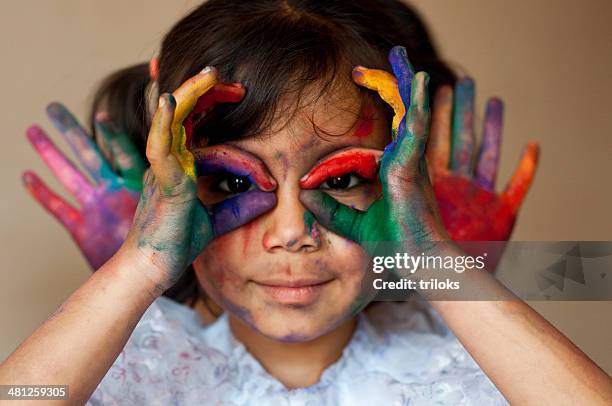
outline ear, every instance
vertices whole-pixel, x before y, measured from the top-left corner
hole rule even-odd
[[[149,73],[150,77],[153,81],[157,81],[159,76],[158,63],[158,57],[154,57],[150,60],[149,65]]]

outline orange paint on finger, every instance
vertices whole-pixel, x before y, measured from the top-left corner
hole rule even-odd
[[[508,185],[503,193],[503,197],[511,206],[515,213],[517,212],[532,182],[537,166],[539,155],[539,146],[534,142],[529,142],[525,147],[518,167],[509,182]]]

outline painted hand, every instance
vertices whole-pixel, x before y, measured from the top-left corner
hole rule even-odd
[[[27,131],[27,137],[37,152],[63,186],[76,200],[80,207],[77,209],[54,192],[33,172],[27,170],[23,175],[23,181],[30,194],[67,229],[94,271],[102,265],[118,250],[127,235],[140,194],[145,164],[135,148],[124,133],[114,130],[109,123],[98,121],[98,131],[117,167],[119,174],[115,173],[93,140],[67,109],[59,103],[51,103],[47,109],[47,113],[55,127],[61,132],[79,161],[92,178],[92,182],[58,149],[40,127],[32,126]]]
[[[382,184],[382,198],[376,201],[365,211],[359,211],[338,202],[321,190],[309,189],[308,178],[302,178],[301,200],[322,225],[339,234],[359,243],[372,255],[377,242],[395,242],[408,252],[429,252],[433,241],[446,240],[447,236],[438,218],[436,205],[425,162],[425,147],[429,124],[428,75],[423,72],[414,74],[403,47],[394,47],[388,55],[397,81],[390,74],[358,67],[353,70],[353,77],[356,83],[374,90],[395,109],[396,115],[393,126],[393,142],[385,148],[384,153],[374,150],[361,149],[361,154],[371,154],[372,159],[380,160],[379,176]],[[404,106],[409,106],[405,114]]]
[[[259,189],[237,195],[207,209],[199,199],[196,180],[196,169],[194,157],[187,147],[187,138],[192,129],[186,130],[184,123],[199,103],[200,98],[218,83],[218,74],[215,68],[207,68],[181,85],[172,95],[166,93],[160,97],[159,107],[152,121],[146,153],[152,168],[145,173],[143,193],[140,200],[133,224],[123,248],[134,251],[151,266],[151,277],[158,288],[156,293],[160,294],[172,285],[191,262],[215,236],[239,227],[273,207],[276,203],[276,195],[270,192],[277,186],[272,178]]]
[[[503,192],[497,194],[495,186],[500,153],[503,104],[501,100],[493,98],[487,102],[482,139],[475,169],[473,163],[475,140],[473,125],[474,107],[474,82],[468,77],[457,82],[453,101],[453,89],[447,86],[440,88],[434,99],[430,138],[426,153],[430,175],[434,186],[434,190],[444,224],[452,239],[456,241],[504,241],[509,240],[518,211],[533,179],[537,165],[539,148],[535,142],[529,142],[525,147],[519,165]]]

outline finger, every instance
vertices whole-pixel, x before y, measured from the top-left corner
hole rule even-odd
[[[400,165],[405,165],[409,161],[417,163],[423,155],[426,143],[429,123],[429,102],[428,89],[429,75],[425,72],[417,72],[412,83],[410,106],[406,115],[405,124],[405,135],[398,136],[398,144],[395,150],[394,154]]]
[[[184,124],[186,136],[185,144],[189,150],[192,144],[194,124],[194,120],[198,115],[201,117],[205,115],[218,103],[236,103],[241,101],[245,94],[245,89],[241,84],[237,83],[225,84],[227,83],[217,83],[215,86],[199,98],[196,104],[183,123]]]
[[[180,125],[186,119],[188,115],[194,108],[200,97],[218,83],[218,71],[213,67],[208,66],[199,73],[186,81],[177,89],[172,93],[176,101],[176,107],[174,115],[174,123]]]
[[[499,160],[501,140],[501,133],[503,117],[503,102],[497,98],[492,98],[487,102],[483,132],[483,137],[480,149],[476,173],[476,182],[485,189],[492,192],[495,190],[495,185],[497,174]]]
[[[397,84],[397,79],[391,74],[385,71],[357,66],[352,70],[352,77],[355,83],[368,89],[376,91],[379,95],[387,104],[391,106],[394,111],[394,115],[392,123],[393,139],[397,137],[397,131],[399,124],[405,113],[404,105],[401,99]]]
[[[95,123],[97,131],[100,135],[104,145],[108,147],[112,160],[117,166],[119,172],[124,180],[127,187],[133,190],[142,190],[142,177],[146,168],[146,164],[137,148],[126,133],[122,131],[118,131],[111,122],[103,116],[97,114]]]
[[[395,76],[397,79],[398,88],[400,96],[406,110],[410,108],[410,104],[412,92],[411,90],[413,77],[414,77],[414,71],[410,62],[409,62],[405,48],[401,46],[394,46],[389,53],[389,61]],[[403,132],[404,134],[403,124],[406,120],[401,120],[398,126],[398,137],[402,137]]]
[[[74,165],[53,143],[47,136],[42,129],[37,126],[32,126],[26,130],[26,136],[38,154],[53,173],[65,189],[81,203],[87,201],[93,192],[93,188],[91,184]]]
[[[178,185],[181,181],[184,175],[183,169],[180,164],[173,155],[171,150],[172,142],[172,135],[171,128],[173,120],[176,103],[172,95],[167,93],[160,96],[158,108],[152,120],[146,148],[146,155],[151,165],[151,169],[163,191],[171,193],[174,186]]]
[[[276,194],[255,189],[241,194],[213,205],[210,210],[210,214],[214,235],[217,236],[226,233],[243,225],[275,207],[277,201]]]
[[[462,78],[456,85],[453,119],[451,147],[451,170],[457,174],[471,176],[472,164],[472,157],[474,145],[473,115],[474,107],[474,81],[470,78]]]
[[[188,149],[186,132],[183,123],[195,106],[199,98],[210,89],[218,82],[218,71],[213,67],[206,67],[200,73],[183,83],[173,94],[176,101],[176,106],[172,126],[172,152],[180,164],[185,174],[195,180],[195,170],[193,156]]]
[[[247,176],[251,182],[256,184],[260,188],[265,191],[271,191],[275,189],[277,185],[276,181],[269,172],[267,168],[262,161],[253,155],[236,147],[228,145],[218,145],[194,150],[194,156],[197,174],[200,176],[216,174],[229,172],[237,176]]]
[[[300,187],[304,189],[313,189],[318,187],[325,181],[331,177],[337,177],[352,173],[356,174],[363,179],[370,180],[376,179],[379,167],[379,161],[383,151],[373,149],[348,147],[323,158],[305,175],[300,180]]]
[[[538,162],[539,154],[539,145],[533,142],[529,142],[524,148],[521,160],[518,167],[509,182],[503,194],[503,198],[509,202],[515,214],[520,207],[525,196],[533,180]]]
[[[77,227],[81,220],[81,216],[78,210],[69,204],[51,190],[34,172],[27,171],[22,174],[22,180],[29,193],[71,233],[75,232]]]
[[[433,106],[431,128],[426,151],[426,155],[429,167],[429,172],[433,179],[444,174],[448,171],[450,158],[450,146],[451,130],[452,112],[453,90],[451,86],[442,86],[437,91],[434,99]]]
[[[116,176],[100,152],[94,141],[81,126],[73,115],[60,103],[55,102],[47,105],[47,113],[54,126],[61,132],[79,161],[91,176],[98,183],[105,180],[112,180]]]
[[[310,212],[314,215],[318,222],[333,232],[340,235],[357,242],[361,242],[363,238],[364,233],[362,229],[362,224],[364,223],[365,213],[342,204],[334,199],[324,192],[316,189],[309,189],[300,191],[300,200]]]

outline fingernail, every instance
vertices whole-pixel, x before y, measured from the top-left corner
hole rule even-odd
[[[204,74],[211,72],[214,68],[215,70],[215,68],[211,66],[207,66],[199,73]]]
[[[102,123],[106,122],[110,120],[110,116],[109,116],[108,112],[104,111],[100,111],[95,114],[95,120]]]
[[[164,106],[165,106],[166,102],[165,95],[161,95],[159,98],[158,103],[158,107],[160,108]]]

